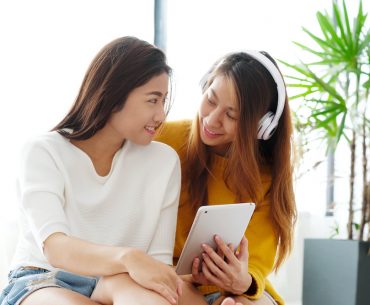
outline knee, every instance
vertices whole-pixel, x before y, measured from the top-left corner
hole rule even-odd
[[[161,305],[171,305],[166,299],[155,292],[145,288],[137,283],[127,274],[118,274],[116,275],[102,277],[99,281],[97,287],[92,296],[92,299],[100,303],[105,304],[112,304],[114,305],[127,304],[148,305],[146,304]]]

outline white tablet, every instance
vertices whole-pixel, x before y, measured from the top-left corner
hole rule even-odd
[[[194,258],[199,257],[201,260],[201,253],[204,252],[201,247],[202,243],[205,243],[216,249],[214,238],[216,234],[220,236],[223,241],[227,244],[232,244],[235,248],[239,245],[254,211],[255,207],[255,203],[240,203],[236,204],[227,204],[219,205],[201,206],[198,210],[176,267],[176,271],[178,275],[191,274],[192,265]]]

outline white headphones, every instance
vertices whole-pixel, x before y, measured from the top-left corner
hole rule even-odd
[[[264,55],[258,51],[252,50],[242,51],[255,59],[259,62],[268,70],[275,82],[277,86],[278,98],[277,104],[277,108],[275,114],[270,111],[265,114],[260,120],[259,125],[257,136],[258,139],[266,140],[270,139],[274,132],[278,124],[280,118],[283,111],[286,97],[286,93],[285,86],[283,79],[279,71],[272,61]]]

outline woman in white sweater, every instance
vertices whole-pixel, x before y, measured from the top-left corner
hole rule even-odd
[[[22,153],[18,184],[20,211],[21,236],[9,275],[9,284],[0,295],[0,304],[44,305],[51,304],[116,304],[176,304],[181,293],[182,282],[171,267],[180,184],[180,168],[177,153],[167,145],[152,141],[154,134],[166,116],[170,69],[163,52],[150,44],[134,37],[124,37],[112,41],[99,52],[88,69],[75,102],[67,115],[53,130],[27,143]]]

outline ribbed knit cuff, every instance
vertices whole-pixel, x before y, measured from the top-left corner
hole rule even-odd
[[[253,299],[257,299],[261,297],[263,292],[265,289],[265,280],[263,275],[255,268],[252,267],[254,266],[249,266],[249,273],[251,274],[252,278],[252,283],[248,290],[244,293],[248,298]]]

